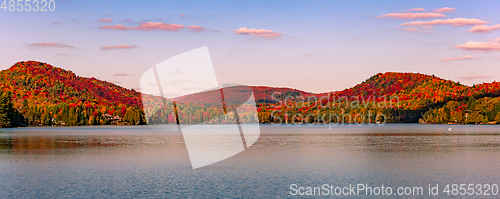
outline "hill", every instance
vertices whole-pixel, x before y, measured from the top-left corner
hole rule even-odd
[[[356,86],[334,93],[324,93],[315,95],[318,100],[311,100],[304,103],[300,101],[286,101],[287,106],[280,106],[280,104],[261,105],[259,109],[262,121],[269,122],[339,122],[343,123],[394,122],[416,122],[421,118],[426,123],[483,123],[500,122],[500,82],[478,84],[471,87],[449,80],[430,75],[415,73],[405,73],[387,72],[374,75]],[[322,115],[334,116],[334,118],[326,120],[322,119]]]
[[[49,64],[33,61],[23,61],[15,64],[8,69],[0,71],[0,89],[4,92],[10,93],[14,106],[25,118],[25,123],[33,125],[40,124],[46,125],[63,123],[73,125],[100,124],[105,124],[109,122],[102,115],[105,113],[122,117],[127,121],[136,123],[141,122],[141,96],[139,92],[121,87],[109,82],[103,81],[93,78],[79,77],[70,71],[55,67]]]

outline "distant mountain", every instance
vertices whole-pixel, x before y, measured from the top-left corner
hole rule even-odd
[[[284,100],[280,98],[289,97],[297,97],[301,96],[304,97],[315,96],[315,94],[295,89],[289,88],[278,87],[256,86],[231,86],[223,89],[224,92],[231,93],[231,98],[225,99],[229,102],[232,100],[240,101],[248,99],[247,93],[248,89],[252,89],[256,103],[276,103],[276,100]],[[220,102],[221,92],[205,91],[207,92],[201,92],[179,97],[174,99],[182,101],[186,103],[196,103],[211,104],[215,103]]]

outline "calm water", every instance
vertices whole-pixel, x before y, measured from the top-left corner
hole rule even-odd
[[[462,183],[500,184],[500,126],[389,124],[381,126],[339,126],[330,128],[326,126],[283,126],[261,125],[261,136],[255,144],[243,152],[223,161],[193,171],[182,135],[173,127],[164,126],[146,127],[59,127],[0,129],[0,198],[102,198],[106,197],[127,198],[135,197],[160,198],[198,198],[202,197],[221,198],[246,198],[251,197],[272,198],[299,197],[291,195],[290,184],[306,187],[328,184],[341,187],[358,184],[379,187],[383,184],[392,187],[394,193],[399,186],[422,186],[426,196],[406,196],[410,198],[428,198],[428,186],[439,184],[439,196],[445,196],[442,191],[445,184]]]

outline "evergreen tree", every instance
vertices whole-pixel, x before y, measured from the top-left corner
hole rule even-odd
[[[8,93],[1,93],[0,96],[0,126],[3,127],[11,127],[11,121],[9,117],[11,109],[11,106],[10,99],[6,94]]]

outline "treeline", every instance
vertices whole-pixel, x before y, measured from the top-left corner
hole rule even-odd
[[[470,96],[467,100],[457,101],[450,101],[444,104],[430,109],[422,115],[421,123],[440,124],[450,123],[463,124],[479,124],[496,123],[500,122],[500,97],[485,97],[478,99]]]
[[[129,124],[145,124],[145,118],[142,109],[135,107],[118,106],[116,107],[99,107],[80,105],[69,105],[65,103],[61,103],[53,105],[43,106],[44,107],[30,105],[25,101],[23,101],[23,107],[19,110],[27,125],[107,125],[112,123]],[[112,120],[105,117],[105,113],[120,119]]]
[[[334,98],[319,100],[316,98],[315,100],[295,101],[286,104],[280,103],[273,104],[263,103],[258,104],[258,112],[260,123],[335,123],[352,124],[356,123],[360,124],[367,123],[387,123],[410,122],[417,122],[420,116],[420,112],[413,110],[404,110],[397,107],[398,99],[394,98],[386,100],[374,99],[370,97],[370,100],[354,100],[350,101],[346,98],[338,100]]]
[[[69,105],[65,103],[61,103],[53,105],[43,106],[39,106],[29,105],[27,100],[23,100],[22,106],[17,108],[13,107],[12,98],[10,92],[0,92],[0,127],[4,128],[9,127],[16,127],[32,125],[107,125],[112,123],[129,124],[140,125],[146,123],[143,111],[137,107],[131,107],[119,106],[109,110],[105,107],[99,108],[90,106],[78,105]],[[113,121],[104,116],[105,113],[120,118]]]
[[[22,126],[24,125],[24,121],[22,116],[17,109],[14,108],[12,101],[10,92],[4,92],[0,91],[0,127],[4,128],[9,127],[13,127]]]

